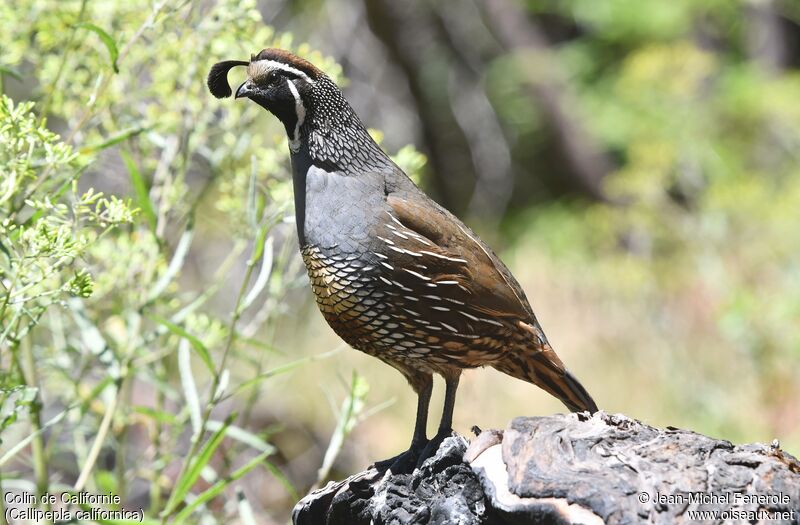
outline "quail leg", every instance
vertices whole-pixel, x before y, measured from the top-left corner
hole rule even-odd
[[[420,467],[425,460],[435,455],[439,447],[446,438],[452,436],[452,420],[460,373],[453,376],[445,378],[446,384],[445,399],[443,413],[437,433],[426,445],[417,458],[416,467]]]
[[[380,471],[391,470],[393,474],[412,473],[423,450],[428,443],[426,430],[428,411],[432,390],[432,379],[430,375],[416,377],[414,381],[409,380],[417,392],[418,396],[418,405],[414,431],[411,443],[408,450],[398,455],[388,459],[376,462],[373,466]]]

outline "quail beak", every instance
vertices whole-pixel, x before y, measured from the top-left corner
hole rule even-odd
[[[252,81],[248,79],[240,85],[236,91],[234,99],[245,98],[250,98],[255,92],[255,87]]]

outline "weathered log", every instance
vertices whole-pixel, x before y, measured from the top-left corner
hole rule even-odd
[[[624,416],[599,413],[515,418],[505,431],[483,431],[470,445],[461,435],[446,439],[436,454],[412,474],[393,474],[372,468],[309,494],[296,505],[293,514],[294,525],[339,524],[537,524],[728,523],[762,522],[800,524],[800,461],[780,449],[779,443],[738,445],[677,428],[657,429]]]

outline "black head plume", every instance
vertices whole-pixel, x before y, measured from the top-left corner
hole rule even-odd
[[[209,73],[207,80],[207,84],[212,95],[218,98],[225,98],[231,96],[232,92],[227,80],[227,75],[230,69],[237,66],[248,66],[249,62],[236,60],[220,61],[213,65]]]

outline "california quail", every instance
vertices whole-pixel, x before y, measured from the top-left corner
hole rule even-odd
[[[498,257],[461,221],[425,195],[377,145],[332,80],[311,63],[281,49],[265,49],[247,61],[226,61],[215,64],[208,75],[208,87],[217,98],[231,96],[226,73],[235,66],[246,66],[248,79],[237,88],[235,98],[249,98],[275,115],[284,125],[289,138],[299,244],[319,309],[335,332],[352,347],[378,358],[400,371],[419,396],[416,423],[410,450],[387,463],[395,471],[409,468],[433,452],[444,437],[450,434],[455,395],[462,369],[489,365],[509,375],[535,384],[561,400],[571,411],[598,411],[588,392],[565,367],[548,342],[521,287]],[[430,443],[426,436],[426,422],[434,372],[446,380],[445,406],[437,435]]]

